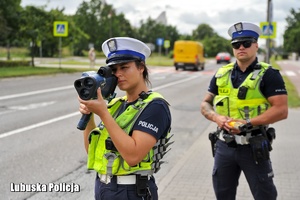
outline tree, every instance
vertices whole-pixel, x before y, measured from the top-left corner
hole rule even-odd
[[[158,23],[154,20],[150,18],[149,18],[144,22],[142,19],[140,22],[141,25],[139,29],[137,29],[137,34],[136,38],[139,39],[144,42],[149,43],[156,44],[157,37],[158,38],[162,38],[165,40],[170,40],[170,45],[171,43],[170,49],[173,49],[173,45],[175,41],[179,39],[180,36],[175,26],[165,25]]]
[[[2,41],[0,44],[8,46],[7,47],[7,59],[10,60],[10,47],[11,43],[17,42],[17,39],[16,34],[18,33],[19,29],[19,12],[21,8],[20,4],[21,0],[1,0],[0,3],[0,41]]]
[[[232,54],[232,48],[229,41],[226,39],[220,36],[207,24],[200,24],[196,29],[192,31],[192,39],[198,41],[199,41],[204,45],[205,53],[206,55],[210,57],[214,56],[219,52],[228,52]]]
[[[37,46],[36,46],[38,38],[45,38],[45,37],[50,34],[47,34],[49,30],[48,25],[49,27],[49,22],[48,22],[50,18],[49,14],[41,7],[42,8],[31,6],[27,6],[21,13],[21,25],[19,34],[20,38],[22,38],[26,46],[30,43],[31,59],[32,66],[34,66],[34,58],[37,50]]]
[[[221,36],[215,35],[211,37],[206,37],[202,42],[204,46],[205,52],[208,57],[212,57],[217,55],[218,52],[230,52],[228,53],[232,54],[232,48],[229,41]]]
[[[290,10],[290,12],[291,16],[289,16],[286,18],[287,24],[287,28],[284,34],[284,49],[289,52],[297,52],[299,56],[300,52],[300,37],[299,39],[300,33],[300,8],[298,13],[293,9]]]
[[[48,12],[45,9],[46,6],[37,7],[31,6],[26,6],[22,11],[20,15],[20,20],[22,25],[20,26],[19,37],[22,38],[24,46],[27,46],[30,42],[31,60],[33,67],[34,65],[34,57],[41,54],[45,57],[52,57],[59,54],[59,42],[58,37],[54,37],[53,32],[53,27],[54,21],[67,21],[69,25],[68,37],[64,37],[62,40],[62,46],[68,46],[74,42],[79,41],[83,38],[89,37],[79,29],[78,29],[73,21],[71,16],[67,16],[63,14],[64,9],[53,9]]]
[[[92,0],[89,2],[85,2],[81,3],[74,17],[74,21],[77,26],[85,33],[90,37],[75,44],[75,46],[77,53],[89,47],[89,44],[93,44],[95,49],[100,51],[102,43],[106,40],[111,37],[125,36],[129,36],[129,37],[134,35],[133,30],[128,20],[125,19],[124,14],[116,14],[115,10],[113,9],[112,5],[106,4],[101,0]]]
[[[207,37],[212,37],[216,35],[216,34],[212,28],[207,24],[200,24],[196,29],[192,31],[192,36],[194,40],[202,40],[206,38]]]

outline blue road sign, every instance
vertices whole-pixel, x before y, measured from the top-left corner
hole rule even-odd
[[[162,38],[158,38],[156,39],[156,43],[158,46],[162,46],[164,42],[164,39]]]

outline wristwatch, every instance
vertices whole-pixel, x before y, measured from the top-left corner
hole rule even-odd
[[[248,127],[248,129],[252,129],[253,127],[253,126],[250,119],[248,119],[250,118],[246,119],[246,124]]]
[[[251,123],[250,119],[246,119],[246,124],[241,125],[240,127],[239,125],[239,130],[242,132],[246,132],[252,129],[253,127],[252,123]]]

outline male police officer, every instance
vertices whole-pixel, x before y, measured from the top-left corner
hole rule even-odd
[[[269,64],[262,62],[258,62],[256,55],[258,48],[257,40],[261,32],[260,28],[254,24],[247,22],[240,22],[233,25],[229,28],[228,33],[232,39],[231,43],[236,61],[220,68],[211,80],[208,91],[201,104],[201,113],[208,119],[216,123],[219,130],[216,135],[215,153],[213,173],[213,184],[216,197],[223,200],[231,200],[235,199],[238,182],[241,172],[243,170],[253,196],[257,200],[272,200],[277,198],[277,191],[273,181],[273,172],[269,155],[269,151],[271,151],[271,143],[274,136],[273,128],[268,129],[268,125],[286,118],[288,114],[287,95],[284,82],[278,70],[273,69]]]

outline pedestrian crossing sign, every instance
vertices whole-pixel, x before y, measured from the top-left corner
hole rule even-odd
[[[266,22],[262,22],[261,21],[260,26],[262,33],[260,36],[260,38],[263,38],[268,39],[268,38],[272,39],[276,38],[276,22],[270,22],[272,23]]]
[[[67,37],[68,35],[68,22],[66,21],[54,21],[53,28],[53,35],[57,37]]]

